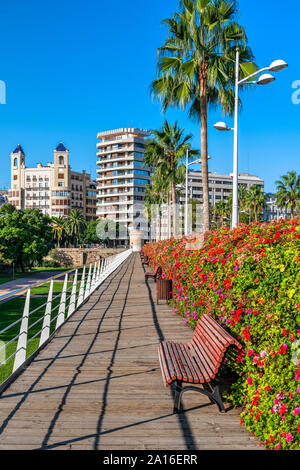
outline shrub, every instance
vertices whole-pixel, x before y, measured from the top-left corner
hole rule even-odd
[[[300,288],[299,264],[300,258],[299,242],[300,236],[300,219],[295,220],[240,226],[233,231],[225,228],[210,233],[206,233],[202,243],[196,238],[187,240],[186,237],[148,244],[144,248],[144,253],[149,256],[152,269],[159,264],[163,269],[163,277],[173,278],[173,298],[171,302],[174,311],[185,317],[185,322],[194,328],[200,315],[206,312],[210,314],[243,344],[243,353],[228,356],[227,365],[238,375],[238,379],[232,388],[228,397],[235,406],[242,406],[241,423],[257,436],[269,449],[299,449],[300,417],[300,363],[297,354],[300,350]]]

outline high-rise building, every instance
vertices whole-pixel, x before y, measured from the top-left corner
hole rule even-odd
[[[25,154],[20,144],[11,154],[11,188],[9,189],[8,198],[9,203],[20,209],[39,208],[45,215],[54,216],[67,216],[72,208],[82,211],[86,220],[90,220],[97,219],[96,212],[96,200],[95,181],[93,187],[91,179],[91,175],[83,171],[82,173],[71,170],[69,163],[69,152],[61,142],[54,151],[54,159],[53,163],[49,163],[45,166],[40,163],[34,168],[27,168],[25,162]],[[90,190],[93,190],[93,197],[87,196]]]
[[[150,182],[151,171],[144,163],[143,158],[146,145],[145,138],[151,135],[150,131],[134,128],[122,128],[98,133],[97,137],[99,141],[97,145],[98,167],[97,192],[98,190],[98,204],[97,215],[101,218],[108,219],[118,223],[122,230],[122,234],[117,236],[119,244],[128,244],[129,240],[129,230],[132,228],[140,228],[137,222],[137,208],[143,209],[144,203],[144,193]],[[140,210],[138,216],[143,217]],[[143,229],[145,224],[142,221]]]

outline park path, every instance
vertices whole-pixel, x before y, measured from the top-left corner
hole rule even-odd
[[[86,449],[115,450],[152,449],[191,450],[217,449],[256,450],[261,448],[256,440],[240,425],[239,410],[229,410],[224,414],[219,413],[216,406],[211,404],[206,397],[194,392],[185,393],[183,401],[187,412],[173,416],[173,391],[163,387],[157,352],[159,342],[164,339],[184,341],[191,337],[191,329],[166,305],[155,305],[155,285],[153,281],[145,282],[144,274],[139,255],[134,254],[110,276],[80,309],[65,323],[52,340],[30,365],[0,397],[0,449]]]
[[[60,273],[56,270],[52,271],[46,271],[32,274],[28,276],[25,276],[21,278],[6,282],[0,285],[0,303],[1,301],[1,297],[14,292],[20,289],[30,288],[33,285],[40,282],[45,280],[45,281],[51,277],[59,274]],[[64,276],[64,271],[61,271],[61,275]],[[10,298],[4,300],[10,300]]]

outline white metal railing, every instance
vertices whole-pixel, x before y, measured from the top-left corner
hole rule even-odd
[[[39,338],[37,346],[35,350],[31,351],[31,355],[35,354],[49,339],[51,330],[52,329],[51,337],[90,296],[105,280],[116,269],[128,258],[133,251],[130,249],[109,257],[102,259],[94,264],[89,265],[88,270],[85,265],[80,273],[78,269],[67,272],[64,276],[62,292],[55,296],[53,295],[54,285],[54,280],[62,276],[60,275],[54,276],[27,289],[20,289],[17,293],[26,293],[26,298],[22,317],[10,324],[0,331],[0,358],[5,358],[0,364],[0,369],[11,360],[14,360],[11,375],[22,368],[22,366],[31,356],[27,357],[28,353],[28,346],[35,338]],[[31,294],[32,288],[50,283],[49,289],[46,302],[34,309],[30,311]],[[18,334],[5,343],[1,340],[12,328],[16,328],[20,323],[20,329]],[[8,347],[17,341],[16,351],[10,353],[9,357],[6,358]],[[30,330],[40,323],[42,327],[36,332],[30,336]],[[30,324],[30,317],[40,313],[39,317]],[[10,379],[5,377],[5,381]]]

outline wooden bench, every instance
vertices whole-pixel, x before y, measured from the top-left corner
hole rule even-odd
[[[149,265],[149,258],[146,256],[144,256],[141,261],[142,261],[142,265]]]
[[[197,391],[207,396],[211,402],[217,404],[220,412],[225,412],[224,406],[216,379],[225,354],[229,346],[233,345],[240,349],[242,348],[241,344],[223,328],[208,314],[204,314],[200,318],[191,340],[185,344],[165,341],[159,345],[159,359],[164,383],[167,388],[172,382],[176,382],[174,405],[174,413],[181,413],[181,399],[184,392],[190,390]],[[202,384],[203,388],[196,387],[190,385],[183,387],[182,383],[195,384]]]
[[[162,274],[162,270],[161,266],[156,266],[156,269],[155,267],[154,271],[145,272],[145,278],[151,277],[152,278],[156,281],[157,277],[160,277]]]

